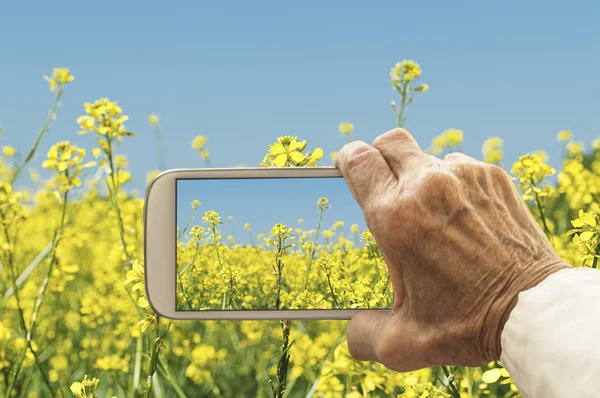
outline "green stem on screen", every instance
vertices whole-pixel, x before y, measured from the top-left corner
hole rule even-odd
[[[311,249],[310,257],[309,257],[306,270],[305,283],[305,290],[308,290],[309,277],[313,261],[314,261],[314,257],[316,253],[321,226],[325,210],[325,206],[319,206],[319,218],[315,235],[313,246]]]
[[[289,341],[291,328],[291,321],[287,320],[281,320],[282,336],[282,345],[277,367],[277,382],[276,386],[272,386],[274,398],[283,398],[287,387],[287,381],[290,356],[289,351],[294,343]],[[277,291],[277,295],[274,309],[279,310],[281,307],[281,289],[283,282],[283,271],[284,265],[282,260],[286,249],[286,238],[280,231],[276,237],[277,238],[275,257],[275,265],[273,265],[273,269],[276,275]]]

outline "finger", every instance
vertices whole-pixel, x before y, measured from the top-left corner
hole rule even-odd
[[[374,140],[372,145],[381,153],[391,169],[398,178],[402,173],[414,166],[421,164],[430,158],[423,152],[416,141],[408,131],[400,128],[396,128],[385,133],[379,136]]]
[[[381,153],[375,148],[361,141],[355,141],[345,145],[338,154],[335,160],[335,166],[340,170],[346,181],[354,197],[364,212],[368,206],[372,206],[374,198],[383,196],[395,177]]]
[[[435,346],[427,337],[427,332],[408,319],[400,318],[399,312],[372,310],[360,312],[351,320],[347,330],[347,339],[349,351],[353,358],[360,361],[374,361],[380,363],[389,369],[399,372],[407,372],[441,364],[440,354],[435,351]]]
[[[387,310],[383,311],[366,311],[360,312],[352,318],[347,329],[347,341],[350,354],[356,359],[360,361],[379,361],[380,353],[384,339],[382,339],[382,332],[389,321],[391,316],[391,311]]]

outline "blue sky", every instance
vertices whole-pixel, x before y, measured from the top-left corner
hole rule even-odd
[[[465,130],[464,152],[480,158],[480,146],[487,137],[499,136],[505,140],[506,166],[527,151],[545,149],[555,166],[562,150],[555,137],[559,129],[572,129],[578,139],[588,143],[600,134],[600,52],[598,48],[600,5],[596,2],[477,2],[323,1],[287,2],[264,1],[252,2],[109,2],[3,2],[0,6],[0,42],[2,65],[0,76],[0,124],[4,129],[1,140],[24,151],[33,142],[53,99],[42,76],[56,67],[69,67],[77,79],[67,87],[63,103],[53,127],[41,144],[43,155],[54,142],[67,139],[91,148],[93,138],[77,136],[75,120],[83,111],[82,103],[104,96],[117,101],[130,117],[128,127],[138,135],[125,141],[120,150],[129,155],[134,179],[132,187],[144,191],[146,172],[156,168],[156,143],[146,117],[153,112],[160,117],[166,132],[166,159],[168,168],[202,167],[203,163],[189,145],[195,135],[206,135],[214,166],[256,165],[278,135],[297,135],[308,140],[308,147],[322,146],[327,156],[343,144],[336,127],[343,121],[355,123],[355,138],[370,141],[396,124],[389,102],[397,98],[389,81],[389,71],[396,61],[412,58],[422,66],[422,81],[430,84],[430,91],[417,97],[407,113],[407,127],[425,148],[444,129],[457,128]]]
[[[203,225],[201,219],[205,211],[214,210],[220,214],[223,224],[220,228],[224,237],[230,235],[234,227],[236,243],[251,244],[249,234],[243,227],[245,223],[250,223],[254,240],[258,243],[257,234],[262,233],[267,236],[272,226],[277,223],[283,223],[295,229],[299,226],[297,221],[300,217],[305,220],[301,227],[305,230],[316,228],[318,221],[318,211],[317,202],[319,198],[326,197],[331,207],[324,214],[321,231],[332,226],[333,222],[344,221],[344,232],[349,235],[351,224],[358,223],[361,233],[366,227],[363,214],[342,178],[298,178],[278,179],[239,179],[217,180],[178,180],[177,185],[177,224],[183,231],[192,213],[190,203],[194,200],[199,200],[201,204],[197,211],[196,219],[191,225]],[[232,217],[233,224],[228,220],[228,216]]]

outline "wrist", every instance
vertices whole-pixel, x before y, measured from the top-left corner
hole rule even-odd
[[[488,313],[489,316],[483,329],[489,331],[483,333],[483,348],[481,351],[482,357],[488,362],[501,360],[502,348],[501,339],[504,328],[512,312],[518,304],[518,299],[520,293],[534,288],[551,275],[564,269],[573,268],[558,257],[549,261],[545,261],[543,265],[539,265],[527,267],[525,271],[520,273],[507,281],[500,293],[501,295],[498,299],[493,302]]]

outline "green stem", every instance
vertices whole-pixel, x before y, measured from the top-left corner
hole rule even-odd
[[[287,320],[285,321],[281,321],[283,338],[280,357],[277,368],[277,386],[273,390],[273,398],[283,398],[287,388],[287,381],[290,359],[289,351],[294,344],[293,340],[290,344],[289,340],[291,325],[291,321]]]
[[[397,126],[398,128],[403,127],[403,113],[407,105],[408,105],[407,100],[407,94],[406,96],[408,86],[408,82],[404,82],[400,93],[401,95],[401,100],[402,98],[400,109],[398,112],[397,117]]]
[[[197,208],[194,208],[192,214],[185,227],[178,235],[177,240],[179,241],[182,236],[186,233],[191,223],[195,218],[195,215],[197,211]]]
[[[402,127],[403,123],[402,124],[402,119],[404,108],[404,104],[402,104],[400,110],[397,115],[397,126],[398,128]]]
[[[63,203],[62,203],[60,224],[55,234],[54,239],[53,248],[50,257],[48,271],[37,296],[35,307],[30,319],[30,329],[27,338],[28,344],[33,340],[33,336],[37,322],[37,318],[43,299],[45,293],[56,261],[56,254],[62,234],[65,221],[67,204],[68,192],[65,192],[62,197]]]
[[[22,365],[28,349],[31,351],[34,357],[34,362],[40,373],[44,382],[44,384],[52,394],[53,390],[51,384],[43,370],[39,361],[36,350],[33,347],[31,340],[31,333],[26,324],[24,312],[20,300],[20,291],[17,282],[16,272],[14,266],[14,261],[13,254],[10,250],[8,253],[8,263],[11,274],[14,295],[15,295],[20,322],[26,337],[26,345],[16,361],[10,374],[10,378],[6,392],[6,397],[10,397],[11,392],[13,389],[20,373],[22,369]],[[4,230],[6,242],[10,244],[11,240],[7,227]]]
[[[107,155],[111,172],[111,176],[112,187],[107,182],[107,187],[109,190],[109,195],[112,200],[113,208],[116,214],[118,223],[120,237],[124,252],[129,263],[128,265],[131,265],[132,259],[127,249],[125,237],[124,225],[119,205],[118,204],[118,194],[120,186],[117,185],[115,178],[115,174],[116,170],[114,166],[114,163],[112,155],[112,142],[108,136],[107,136],[106,140],[108,145],[109,150],[107,151]]]
[[[309,276],[311,269],[313,260],[316,253],[319,236],[323,217],[324,211],[324,207],[320,207],[319,215],[319,219],[316,231],[315,238],[313,246],[309,260],[307,265],[305,281],[305,290],[309,289],[308,288]]]
[[[50,110],[47,118],[44,124],[40,130],[36,139],[30,151],[24,161],[15,171],[11,177],[9,181],[11,185],[14,183],[18,176],[26,165],[32,160],[43,135],[50,129],[52,121],[54,118],[60,102],[59,102],[63,92],[62,89],[62,84],[58,83],[56,89],[56,94],[53,105]]]
[[[460,396],[460,392],[459,392],[455,383],[454,375],[449,367],[445,366],[441,367],[448,380],[448,387],[451,393],[453,398],[461,398]]]
[[[596,247],[595,252],[596,256],[594,256],[592,267],[594,269],[596,269],[598,264],[599,257],[598,257],[600,254],[600,245],[599,243]]]
[[[534,191],[534,194],[537,206],[539,211],[540,217],[544,227],[546,234],[552,245],[554,245],[554,243],[552,240],[552,235],[550,230],[547,224],[546,218],[544,214],[543,204],[542,206],[541,200],[537,192]],[[533,179],[532,181],[532,186],[535,187],[537,186],[533,183]]]
[[[340,304],[339,303],[330,279],[330,275],[328,273],[327,275],[326,274],[327,278],[328,287],[332,296],[333,300],[334,300],[335,308],[338,309],[340,308]]]
[[[141,371],[141,367],[142,345],[143,343],[142,338],[142,333],[136,338],[136,345],[135,362],[133,381],[133,386],[134,390],[137,390],[139,386],[139,380]]]
[[[163,359],[159,358],[159,370],[163,375],[168,382],[170,386],[174,389],[179,398],[186,398],[185,394],[169,370],[168,365]]]
[[[160,350],[162,342],[170,327],[170,323],[165,332],[161,337],[160,332],[160,319],[159,315],[156,315],[156,337],[154,341],[154,345],[152,349],[146,388],[145,394],[145,398],[149,398],[152,388],[153,380],[158,364]]]

